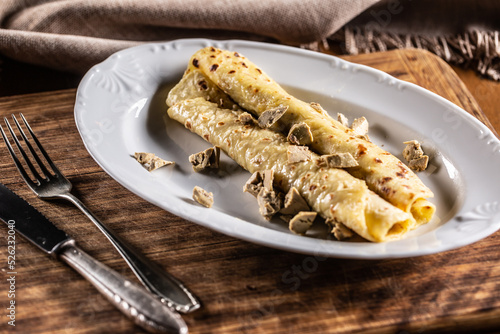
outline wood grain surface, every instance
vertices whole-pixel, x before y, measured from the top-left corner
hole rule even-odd
[[[500,330],[500,236],[498,232],[472,245],[444,253],[414,258],[370,261],[358,260],[328,259],[285,252],[248,243],[217,233],[175,216],[152,205],[126,190],[100,169],[84,148],[73,119],[74,89],[0,98],[0,116],[23,113],[58,166],[74,184],[74,192],[99,217],[122,237],[181,280],[200,297],[203,303],[203,308],[184,317],[191,333],[447,333],[492,332]],[[47,256],[18,235],[16,249],[16,333],[143,333],[112,306],[92,286],[69,267]],[[416,83],[450,100],[490,125],[472,96],[451,69],[435,56],[423,51],[392,51],[373,55],[345,57],[351,61],[361,63],[381,69],[401,79]],[[83,249],[99,260],[133,280],[133,275],[102,234],[75,208],[64,202],[45,202],[37,198],[22,181],[6,151],[4,143],[0,141],[0,181],[27,200],[61,228],[74,237]],[[0,332],[7,329],[6,309],[7,305],[6,263],[7,259],[6,228],[0,226],[0,258],[3,275],[0,286]]]

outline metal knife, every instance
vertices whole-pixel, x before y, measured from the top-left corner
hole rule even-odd
[[[84,252],[76,245],[74,240],[63,231],[59,229],[45,217],[28,203],[14,193],[4,185],[0,183],[0,219],[45,252],[65,262],[83,276],[92,284],[115,306],[138,325],[151,332],[163,332],[184,334],[188,332],[187,326],[179,314],[162,303],[157,297],[96,260]]]

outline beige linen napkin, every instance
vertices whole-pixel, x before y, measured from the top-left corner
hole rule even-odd
[[[257,1],[235,0],[42,0],[0,0],[0,53],[20,61],[78,73],[85,72],[88,68],[104,59],[115,51],[149,41],[162,41],[190,37],[205,37],[218,39],[237,38],[273,41],[294,45],[307,44],[325,39],[378,0],[269,0]]]
[[[345,52],[351,54],[384,51],[396,48],[416,48],[428,50],[441,57],[449,63],[466,67],[471,67],[484,76],[495,80],[500,81],[500,0],[421,0],[417,1],[407,0],[382,0],[358,16],[330,39],[343,44]]]

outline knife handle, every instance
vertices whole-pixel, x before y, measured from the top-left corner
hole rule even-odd
[[[172,310],[161,302],[158,298],[138,285],[130,281],[115,271],[94,259],[76,246],[74,240],[68,240],[57,252],[57,256],[78,272],[92,284],[115,306],[123,313],[138,325],[150,332],[161,332],[181,334],[188,333],[187,325],[178,313]]]
[[[149,291],[159,296],[161,301],[165,302],[169,306],[174,307],[178,312],[187,313],[198,309],[201,305],[197,298],[178,280],[137,251],[130,246],[104,224],[77,198],[70,193],[59,196],[74,204],[78,208],[89,218],[108,239],[125,260],[137,277]]]

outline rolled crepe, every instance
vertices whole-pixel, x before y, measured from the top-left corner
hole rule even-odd
[[[238,117],[242,112],[219,108],[217,104],[209,102],[204,98],[182,100],[168,109],[168,115],[212,144],[218,146],[241,166],[252,173],[273,168],[276,186],[287,192],[291,187],[295,187],[314,211],[318,212],[324,218],[330,218],[342,223],[367,240],[378,242],[400,238],[414,223],[413,216],[397,208],[370,191],[363,180],[355,178],[342,169],[319,167],[315,161],[319,156],[312,153],[312,160],[292,164],[288,162],[287,153],[290,145],[282,134],[250,124],[243,124]]]
[[[347,169],[350,174],[358,178],[365,180],[369,188],[394,205],[406,212],[411,212],[417,223],[415,227],[429,221],[434,213],[436,207],[426,199],[433,197],[432,191],[423,184],[416,174],[397,158],[376,145],[356,135],[353,131],[332,118],[322,109],[300,100],[287,93],[282,87],[268,76],[259,68],[239,53],[222,50],[211,47],[207,47],[196,52],[192,57],[188,66],[189,72],[198,71],[203,73],[209,81],[217,86],[242,108],[251,112],[258,117],[267,110],[281,106],[288,108],[287,112],[278,120],[273,129],[287,133],[294,124],[305,123],[310,127],[314,139],[310,146],[312,150],[320,154],[350,153],[357,161],[360,166]]]

